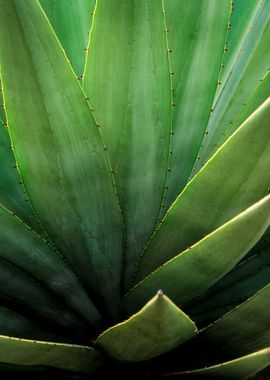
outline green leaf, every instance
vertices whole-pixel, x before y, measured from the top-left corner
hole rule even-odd
[[[40,340],[49,339],[52,341],[59,341],[64,342],[66,338],[58,336],[59,332],[54,334],[48,327],[41,323],[39,324],[28,317],[24,315],[18,313],[13,310],[8,309],[7,307],[0,306],[0,328],[1,334],[8,335],[6,336],[26,337],[29,339],[38,339]]]
[[[207,236],[197,243],[169,261],[148,276],[132,289],[125,298],[123,302],[123,308],[124,312],[133,312],[138,309],[153,292],[157,287],[161,287],[177,305],[182,305],[192,299],[211,286],[219,279],[227,273],[254,245],[260,238],[270,224],[270,195],[263,199],[240,214]]]
[[[270,347],[265,349],[261,350],[245,356],[226,362],[209,367],[195,370],[165,374],[165,376],[174,376],[197,377],[201,376],[206,378],[227,379],[233,379],[237,380],[249,378],[270,365]]]
[[[4,363],[9,363],[23,365],[42,365],[85,373],[95,373],[99,367],[102,359],[100,353],[91,347],[75,345],[39,341],[22,339],[4,336],[0,336],[0,361]]]
[[[150,273],[159,266],[196,242],[223,224],[257,201],[265,195],[269,186],[269,179],[266,174],[269,168],[270,142],[269,137],[270,99],[268,99],[228,140],[186,187],[171,207],[147,246],[141,261],[137,278],[141,279]]]
[[[1,79],[0,82],[0,127],[2,122],[3,125],[6,121],[6,117],[4,109],[4,103],[2,89]]]
[[[78,77],[82,76],[84,69],[87,45],[88,45],[88,41],[95,5],[95,0],[40,0],[40,3],[44,10],[51,24],[75,71]]]
[[[71,263],[90,292],[101,300],[108,313],[115,314],[118,306],[121,268],[122,230],[120,212],[107,159],[98,129],[79,84],[72,71],[49,23],[37,1],[10,1],[0,0],[1,9],[0,20],[1,25],[0,48],[0,55],[4,95],[8,122],[16,157],[25,186],[31,202],[42,223],[57,246]]]
[[[199,334],[198,339],[209,345],[218,343],[221,351],[229,353],[231,355],[235,354],[238,355],[246,354],[259,349],[269,346],[270,342],[269,317],[270,301],[270,283],[256,293],[250,298],[229,312],[206,328]]]
[[[77,278],[67,266],[61,257],[38,235],[20,220],[6,209],[0,205],[0,227],[1,231],[0,238],[0,258],[8,261],[20,269],[25,273],[43,284],[47,288],[54,292],[65,302],[79,313],[82,317],[93,325],[99,324],[101,318],[95,307],[90,300],[84,289],[79,282]],[[31,293],[28,298],[32,298]]]
[[[6,207],[15,213],[27,223],[32,226],[39,230],[41,228],[37,225],[37,221],[34,216],[26,194],[25,195],[21,180],[20,175],[17,168],[15,159],[11,148],[11,144],[8,132],[4,124],[0,123],[0,160],[1,164],[0,181],[0,202]]]
[[[146,360],[150,359],[169,351],[184,342],[190,339],[196,334],[197,330],[195,324],[174,304],[164,295],[162,291],[159,291],[156,296],[149,301],[140,311],[132,316],[127,320],[110,328],[101,334],[97,339],[96,344],[102,347],[107,354],[120,361],[134,362]]]
[[[219,97],[227,81],[232,74],[232,70],[234,70],[238,60],[240,52],[246,39],[251,38],[251,31],[258,14],[261,10],[262,4],[261,0],[237,0],[232,3],[230,19],[228,25],[228,31],[226,45],[226,50],[223,58],[221,74],[219,80],[220,84],[217,88],[214,104]],[[251,44],[248,48],[252,49]]]
[[[127,243],[125,268],[125,285],[128,286],[134,271],[134,264],[147,240],[152,233],[159,214],[165,183],[171,125],[171,94],[169,68],[162,2],[154,0],[139,1],[135,0],[99,0],[97,4],[91,36],[84,82],[84,90],[89,97],[99,124],[101,132],[108,150],[114,172],[126,229]]]
[[[249,101],[249,99],[257,88],[269,69],[270,55],[269,43],[270,29],[270,1],[254,1],[255,12],[253,12],[249,27],[246,28],[242,39],[236,55],[229,66],[230,67],[228,75],[224,78],[224,82],[220,87],[220,91],[213,106],[213,111],[207,127],[207,133],[202,142],[202,146],[198,154],[200,158],[194,168],[194,173],[198,171],[205,162],[222,143],[237,129],[239,125],[237,121],[239,113],[244,109]]]
[[[259,246],[263,245],[258,243],[258,251],[251,251],[248,258],[244,261],[240,262],[234,269],[207,291],[203,293],[194,302],[186,308],[188,312],[196,322],[204,326],[215,320],[251,296],[269,283],[270,273],[270,248],[269,244],[270,240],[270,236],[268,235],[264,246],[259,251]]]
[[[15,310],[21,311],[26,311],[28,315],[31,315],[31,319],[48,324],[49,322],[52,327],[59,329],[60,333],[66,336],[77,337],[82,337],[86,332],[86,324],[70,309],[58,298],[32,278],[26,274],[17,267],[6,260],[0,258],[0,286],[1,292],[0,299],[7,300],[14,306]]]
[[[171,147],[169,166],[170,171],[168,175],[166,197],[164,201],[166,211],[179,193],[187,183],[206,129],[217,85],[223,55],[230,9],[230,0],[218,1],[206,0],[202,1],[194,0],[164,0],[164,7],[166,11],[166,21],[168,32],[168,45],[171,52],[169,56],[171,64],[173,95],[173,117]]]
[[[263,78],[260,81],[258,85],[247,101],[245,105],[242,109],[238,116],[234,121],[227,129],[229,135],[240,125],[270,96],[270,67],[267,72]]]
[[[36,229],[40,233],[44,234],[43,230],[38,223],[33,213],[33,210],[25,193],[20,174],[18,170],[15,158],[13,153],[12,146],[7,128],[6,127],[6,117],[4,107],[4,101],[2,95],[2,85],[0,80],[0,160],[1,164],[0,177],[0,203],[2,204],[10,210],[15,213],[27,223]]]

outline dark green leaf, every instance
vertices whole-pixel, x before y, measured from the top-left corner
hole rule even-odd
[[[269,317],[270,303],[270,283],[256,293],[250,298],[223,316],[201,332],[198,337],[202,341],[209,345],[217,344],[223,352],[229,353],[231,355],[235,354],[238,355],[247,354],[256,350],[269,346],[270,342]]]
[[[157,287],[161,287],[177,305],[182,305],[192,299],[203,291],[211,286],[232,268],[251,249],[264,233],[270,223],[270,195],[263,199],[216,230],[197,243],[169,261],[148,276],[132,289],[125,298],[123,302],[123,308],[125,312],[134,312],[145,302]]]
[[[209,367],[199,369],[195,370],[175,373],[167,374],[164,376],[169,376],[200,377],[222,379],[232,379],[236,380],[245,379],[249,378],[270,365],[270,348],[267,348],[256,352],[236,359]]]
[[[70,261],[88,289],[104,303],[108,313],[115,315],[119,301],[120,276],[122,261],[121,253],[122,245],[121,237],[122,229],[120,212],[107,159],[99,132],[86,100],[49,23],[37,1],[1,1],[0,21],[1,25],[0,46],[0,58],[8,123],[16,156],[24,183],[31,202],[38,216],[53,240],[61,251]]]
[[[141,261],[137,278],[141,279],[158,267],[214,230],[263,197],[267,192],[269,185],[269,176],[265,174],[269,171],[270,144],[269,135],[270,99],[268,99],[231,137],[187,186],[171,207],[147,246]]]

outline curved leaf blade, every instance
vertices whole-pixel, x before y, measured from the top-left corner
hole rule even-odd
[[[269,185],[269,176],[267,175],[269,167],[270,142],[269,137],[270,97],[265,103],[236,131],[198,174],[193,179],[179,196],[167,213],[146,248],[139,267],[138,279],[142,279],[156,268],[205,236],[263,197],[267,192]]]
[[[250,378],[252,376],[266,368],[270,365],[270,347],[265,349],[261,350],[245,356],[226,362],[209,367],[188,371],[165,374],[166,377],[175,376],[195,377],[199,377],[223,379],[233,379],[237,380]]]
[[[26,274],[17,267],[6,260],[0,259],[0,284],[1,292],[0,299],[8,300],[18,311],[23,310],[32,315],[32,319],[42,323],[51,324],[52,328],[58,328],[61,334],[65,336],[70,336],[80,338],[86,333],[86,324],[70,309],[49,291],[32,278]]]
[[[247,30],[243,43],[239,48],[238,53],[230,71],[230,75],[226,78],[224,83],[220,87],[220,93],[213,106],[213,112],[209,120],[207,128],[207,133],[202,142],[202,146],[198,154],[200,158],[196,163],[194,170],[194,174],[198,171],[206,161],[216,150],[238,127],[238,116],[245,108],[249,101],[249,99],[257,88],[269,69],[270,55],[269,47],[270,39],[270,5],[269,1],[263,1],[255,2],[256,6],[255,16],[252,19],[250,27]]]
[[[0,160],[1,164],[0,177],[0,203],[16,214],[40,233],[44,234],[43,230],[38,223],[34,214],[33,215],[33,210],[26,195],[21,181],[21,177],[17,167],[16,161],[13,153],[13,149],[8,131],[6,125],[6,116],[4,106],[4,100],[2,96],[2,85],[0,79]]]
[[[181,0],[164,0],[164,7],[166,11],[166,20],[168,32],[168,42],[171,52],[169,56],[171,64],[173,96],[173,113],[171,147],[171,153],[169,159],[169,169],[163,211],[166,211],[186,184],[189,178],[206,129],[217,86],[224,51],[231,0],[219,1],[206,0],[202,1],[192,0],[187,1]]]
[[[264,246],[260,250],[261,242],[258,243],[258,251],[251,251],[248,258],[241,262],[230,272],[207,291],[201,294],[192,304],[187,306],[187,311],[197,323],[204,326],[214,321],[251,296],[269,283],[270,273],[270,245],[269,247],[270,236],[269,235]]]
[[[110,328],[101,334],[97,339],[96,344],[102,347],[107,354],[120,361],[134,362],[146,360],[155,357],[172,349],[193,337],[197,331],[195,324],[174,304],[164,295],[162,291],[159,291],[156,296],[149,301],[140,311],[132,316],[127,320]]]
[[[96,115],[111,160],[124,219],[127,241],[124,279],[125,287],[129,287],[134,271],[134,266],[142,249],[155,227],[161,204],[167,169],[167,163],[171,125],[170,115],[172,106],[169,69],[162,2],[154,0],[139,1],[135,0],[99,0],[96,7],[88,54],[84,83],[84,88]]]
[[[20,338],[37,339],[42,340],[47,339],[53,341],[58,341],[65,342],[67,338],[61,337],[59,333],[53,333],[48,327],[43,324],[39,324],[28,317],[19,313],[9,309],[6,307],[0,306],[0,331],[1,335],[20,337]]]
[[[3,85],[8,122],[16,157],[25,186],[36,213],[57,246],[71,263],[90,292],[104,303],[103,308],[110,314],[115,314],[119,303],[119,293],[122,259],[121,255],[122,245],[122,227],[119,207],[112,180],[109,163],[103,147],[99,132],[86,100],[49,23],[37,1],[1,1],[1,21],[0,54]]]
[[[100,324],[101,317],[82,286],[75,275],[67,266],[61,257],[38,235],[25,224],[1,205],[0,206],[0,226],[1,230],[0,239],[0,258],[8,261],[23,271],[23,272],[42,283],[43,286],[49,289],[60,297],[65,302],[79,313],[82,317],[93,325]]]
[[[198,339],[209,344],[215,344],[217,341],[221,350],[230,354],[236,354],[238,355],[247,354],[253,351],[269,346],[270,341],[269,320],[270,298],[270,283],[247,300],[226,314],[209,326],[200,332]]]
[[[42,365],[84,373],[95,373],[99,367],[102,358],[99,352],[91,347],[56,343],[30,340],[23,339],[4,336],[0,336],[0,361],[4,363],[9,363],[21,365]]]
[[[122,307],[125,312],[133,312],[138,309],[159,285],[177,305],[182,305],[186,303],[214,284],[219,279],[225,275],[250,250],[261,237],[270,224],[270,196],[267,196],[204,238],[200,241],[169,261],[152,273],[133,288],[124,299]]]

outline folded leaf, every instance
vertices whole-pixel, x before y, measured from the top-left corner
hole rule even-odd
[[[96,345],[101,346],[107,354],[118,360],[122,361],[133,362],[147,360],[162,354],[172,349],[193,337],[197,331],[195,324],[174,304],[164,295],[162,291],[159,291],[156,296],[149,301],[140,311],[132,316],[127,320],[110,328],[101,334],[96,341]]]
[[[84,346],[64,344],[48,342],[28,340],[4,336],[0,336],[0,362],[5,363],[9,363],[23,365],[41,365],[59,368],[67,370],[85,373],[95,373],[101,362],[102,358],[99,352],[90,347]]]
[[[137,279],[141,279],[158,267],[214,230],[263,197],[267,192],[269,185],[269,178],[266,174],[269,169],[270,141],[269,136],[270,97],[228,140],[186,187],[171,207],[147,246],[140,264]]]
[[[227,273],[255,244],[261,237],[270,224],[270,196],[267,196],[209,235],[197,243],[169,261],[152,273],[132,289],[123,301],[123,308],[125,312],[134,312],[144,303],[158,286],[163,288],[166,293],[177,305],[181,305],[189,301],[211,286],[219,279]]]
[[[236,379],[234,380],[246,379],[254,375],[258,372],[264,369],[270,365],[270,348],[267,348],[256,352],[233,360],[212,366],[195,370],[180,372],[171,373],[164,375],[167,377],[173,376],[196,377],[200,377],[222,379]]]
[[[72,264],[91,294],[100,299],[107,313],[116,315],[119,302],[120,277],[122,262],[121,252],[122,246],[122,226],[119,207],[108,162],[97,126],[79,84],[45,15],[37,1],[10,1],[0,0],[1,12],[0,58],[6,110],[8,122],[16,157],[25,186],[31,202],[39,218],[53,240],[61,251]]]

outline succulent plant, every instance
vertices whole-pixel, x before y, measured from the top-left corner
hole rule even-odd
[[[89,378],[107,375],[129,378],[156,378],[166,376],[242,379],[250,377],[270,365],[270,231],[269,165],[270,161],[270,0],[133,0],[0,0],[0,53],[2,100],[0,134],[0,371],[6,375],[40,379],[55,375],[59,378]]]

